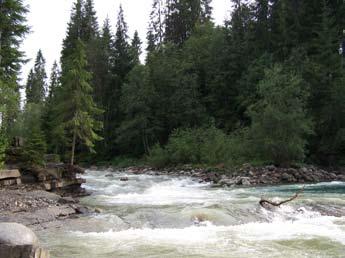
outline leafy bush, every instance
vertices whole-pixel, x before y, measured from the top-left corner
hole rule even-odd
[[[148,157],[148,163],[157,167],[163,167],[168,165],[191,164],[199,164],[214,165],[226,162],[228,153],[228,137],[220,130],[213,127],[208,128],[184,129],[178,129],[173,132],[170,137],[168,143],[164,148],[158,145],[156,145],[152,148]]]
[[[250,138],[253,144],[253,149],[258,159],[269,162],[272,162],[277,165],[289,165],[295,162],[301,162],[305,157],[305,152],[307,141],[307,136],[313,133],[311,121],[307,118],[306,111],[306,101],[308,97],[305,84],[301,77],[289,71],[287,71],[280,65],[275,65],[273,68],[266,71],[264,79],[259,83],[258,88],[260,98],[251,108],[249,112],[252,123],[250,130]]]
[[[114,158],[113,158],[110,163],[111,163],[111,166],[118,168],[124,168],[132,166],[141,165],[142,165],[140,160],[129,157],[123,156],[118,156]],[[98,165],[101,165],[99,162]]]
[[[169,165],[170,164],[170,160],[168,154],[169,153],[158,144],[157,144],[152,147],[146,160],[149,165],[159,168],[162,168]]]

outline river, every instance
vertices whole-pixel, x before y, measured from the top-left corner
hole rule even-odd
[[[114,177],[104,177],[108,172],[94,171],[87,171],[85,188],[92,192],[90,196],[83,198],[80,202],[91,207],[101,209],[102,213],[67,221],[62,228],[42,230],[38,233],[43,245],[51,251],[52,258],[85,258],[148,257],[162,258],[167,257],[193,257],[197,258],[208,257],[295,257],[345,257],[345,217],[329,216],[337,211],[344,211],[345,203],[345,183],[336,182],[307,185],[302,196],[292,203],[271,211],[262,208],[257,204],[263,194],[265,197],[282,199],[287,198],[294,194],[302,186],[292,185],[286,186],[231,189],[213,188],[208,184],[198,182],[190,178],[182,177],[156,176],[127,174],[123,172],[114,173]],[[130,181],[120,181],[120,177],[128,177]]]

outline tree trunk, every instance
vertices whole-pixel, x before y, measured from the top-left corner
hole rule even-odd
[[[71,164],[73,167],[74,163],[75,150],[76,140],[76,130],[74,130],[73,133],[72,147],[71,160]]]

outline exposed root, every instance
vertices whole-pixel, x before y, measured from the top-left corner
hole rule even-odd
[[[276,207],[280,207],[282,205],[292,201],[298,198],[300,194],[302,194],[304,192],[305,186],[303,186],[303,188],[299,190],[299,191],[295,193],[295,195],[290,198],[286,200],[284,200],[280,202],[276,202],[262,198],[261,199],[259,203],[263,208],[267,208],[265,206],[265,204],[268,204]]]

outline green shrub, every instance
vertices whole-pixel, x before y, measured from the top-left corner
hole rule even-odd
[[[169,165],[170,161],[169,159],[168,152],[164,149],[158,144],[157,144],[150,150],[149,154],[146,159],[148,164],[155,167],[160,168],[162,168]]]
[[[169,165],[193,164],[216,165],[221,163],[225,163],[228,158],[228,136],[218,129],[214,127],[207,128],[185,129],[178,129],[173,132],[170,137],[168,143],[164,148],[158,145],[153,147],[147,159],[149,164],[158,167],[163,167]]]
[[[272,69],[266,70],[265,76],[258,86],[259,99],[250,109],[249,114],[252,121],[250,129],[250,137],[253,144],[253,149],[258,159],[278,165],[288,166],[296,162],[302,162],[305,157],[307,137],[313,133],[312,124],[306,114],[306,101],[308,97],[305,84],[301,77],[291,72],[284,70],[281,65],[275,65]]]
[[[134,158],[123,156],[118,156],[114,158],[113,158],[110,163],[111,163],[111,166],[118,168],[124,168],[132,166],[137,166],[142,165],[142,161],[141,163],[140,160]]]

